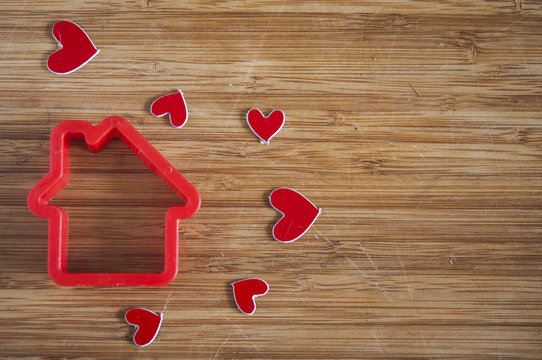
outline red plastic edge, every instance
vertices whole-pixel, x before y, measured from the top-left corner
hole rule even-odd
[[[94,127],[87,121],[71,120],[63,121],[56,126],[51,133],[50,170],[30,191],[27,200],[28,207],[35,216],[48,219],[49,226],[48,237],[48,271],[51,278],[55,283],[65,286],[161,286],[169,284],[176,276],[178,269],[178,230],[179,220],[189,218],[199,210],[201,200],[198,192],[141,134],[122,117],[110,116]],[[67,255],[69,216],[63,208],[47,204],[68,183],[70,175],[69,150],[70,140],[84,140],[89,150],[96,153],[100,151],[116,137],[120,138],[145,164],[185,200],[186,204],[182,206],[173,206],[168,209],[165,216],[165,237],[164,268],[161,273],[67,273]]]

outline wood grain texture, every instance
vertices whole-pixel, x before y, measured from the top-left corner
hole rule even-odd
[[[284,359],[540,359],[542,345],[542,1],[393,0],[379,1],[105,1],[37,2],[8,0],[0,3],[0,200],[0,289],[0,357],[71,358]],[[27,192],[48,170],[49,132],[63,119],[83,119],[95,124],[109,115],[123,115],[199,189],[203,202],[199,214],[181,223],[180,272],[173,284],[160,288],[70,288],[53,285],[46,272],[47,222],[31,215],[25,204]],[[53,201],[70,212],[70,271],[157,271],[161,266],[164,210],[180,200],[118,141],[97,155],[74,143],[71,182]],[[269,233],[280,215],[267,204],[268,193],[280,186],[293,187],[324,210],[304,237],[291,244],[278,244]],[[83,26],[101,52],[90,63],[66,77],[48,73],[44,61],[58,47],[50,34],[53,23],[66,18]],[[125,310],[137,306],[164,313],[164,323],[155,343],[142,350],[130,342],[131,328],[122,320]],[[266,112],[278,107],[286,113],[286,125],[268,146],[261,145],[246,124],[244,114],[254,106]],[[181,130],[170,128],[167,118],[154,118],[148,113],[152,99],[181,88],[188,104],[189,121]],[[230,282],[249,277],[261,277],[271,285],[268,295],[257,299],[258,309],[252,318],[239,313],[233,302]]]

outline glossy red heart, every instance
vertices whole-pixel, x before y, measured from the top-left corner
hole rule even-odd
[[[260,138],[262,144],[268,144],[271,138],[277,134],[281,129],[285,121],[285,117],[284,113],[280,110],[273,110],[266,118],[263,114],[259,109],[253,108],[248,111],[246,116],[247,122],[252,131]]]
[[[136,327],[136,331],[133,337],[133,341],[137,346],[144,347],[150,344],[155,338],[160,328],[162,320],[162,314],[158,314],[143,308],[134,308],[127,311],[125,315],[125,319],[127,323]]]
[[[187,120],[187,109],[185,100],[182,92],[179,90],[178,92],[162,96],[155,100],[151,105],[151,114],[157,117],[161,117],[167,114],[169,114],[170,121],[171,125],[177,128],[181,128],[185,124]]]
[[[48,57],[47,64],[48,69],[53,73],[62,75],[71,73],[84,65],[100,52],[94,45],[86,33],[76,24],[70,21],[65,20],[55,23],[52,30],[52,34],[61,48]]]
[[[277,241],[285,243],[292,242],[301,237],[310,227],[314,222],[322,210],[318,208],[304,196],[297,191],[287,188],[278,188],[271,193],[269,197],[270,203],[274,208],[283,214],[283,217],[277,222],[273,228],[273,236]]]
[[[231,284],[233,288],[234,299],[240,311],[248,315],[253,315],[256,309],[255,297],[262,296],[268,292],[269,288],[268,284],[264,280],[256,278],[250,278],[248,279],[240,280],[235,282]]]

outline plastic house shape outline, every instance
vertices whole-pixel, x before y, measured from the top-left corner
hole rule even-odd
[[[28,206],[32,213],[39,217],[48,219],[49,226],[48,235],[48,273],[53,281],[62,286],[161,286],[169,284],[176,276],[178,269],[178,228],[179,220],[189,218],[199,210],[201,200],[198,192],[141,134],[122,117],[112,116],[106,118],[99,124],[95,126],[86,121],[74,120],[63,121],[54,128],[51,134],[50,159],[50,170],[31,190],[27,199]],[[71,140],[84,140],[89,150],[97,154],[115,138],[120,138],[143,162],[171,188],[186,201],[185,205],[169,207],[165,216],[165,238],[164,267],[162,273],[67,273],[67,267],[69,220],[67,212],[63,208],[47,204],[68,183],[70,175],[69,148]]]

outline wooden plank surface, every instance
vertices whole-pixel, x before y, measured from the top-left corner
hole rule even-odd
[[[103,1],[39,2],[7,0],[0,3],[0,177],[0,266],[0,357],[73,358],[284,359],[540,359],[542,347],[542,1],[391,0],[383,1]],[[198,188],[204,201],[198,215],[181,223],[180,272],[172,285],[159,288],[72,288],[55,286],[46,273],[47,222],[31,215],[24,201],[29,190],[48,170],[49,131],[63,119],[82,119],[96,124],[108,115],[123,115]],[[180,200],[119,142],[95,156],[79,144],[72,147],[73,173],[69,184],[53,201],[70,212],[70,271],[157,271],[161,265],[164,210]],[[299,190],[324,211],[312,227],[299,241],[283,245],[273,240],[269,231],[280,215],[267,204],[270,191],[283,185]],[[48,73],[44,61],[57,48],[50,27],[60,19],[73,20],[85,29],[102,52],[83,68],[65,77]],[[164,323],[155,343],[141,350],[131,343],[132,328],[122,320],[125,310],[137,306],[164,313]],[[151,117],[148,109],[154,97],[182,88],[188,104],[189,121],[182,130],[170,128],[167,119]],[[245,123],[244,115],[253,106],[267,112],[278,107],[286,113],[287,124],[268,146],[261,145]],[[243,316],[234,305],[229,282],[248,277],[261,277],[270,284],[270,293],[258,299],[255,316]]]

